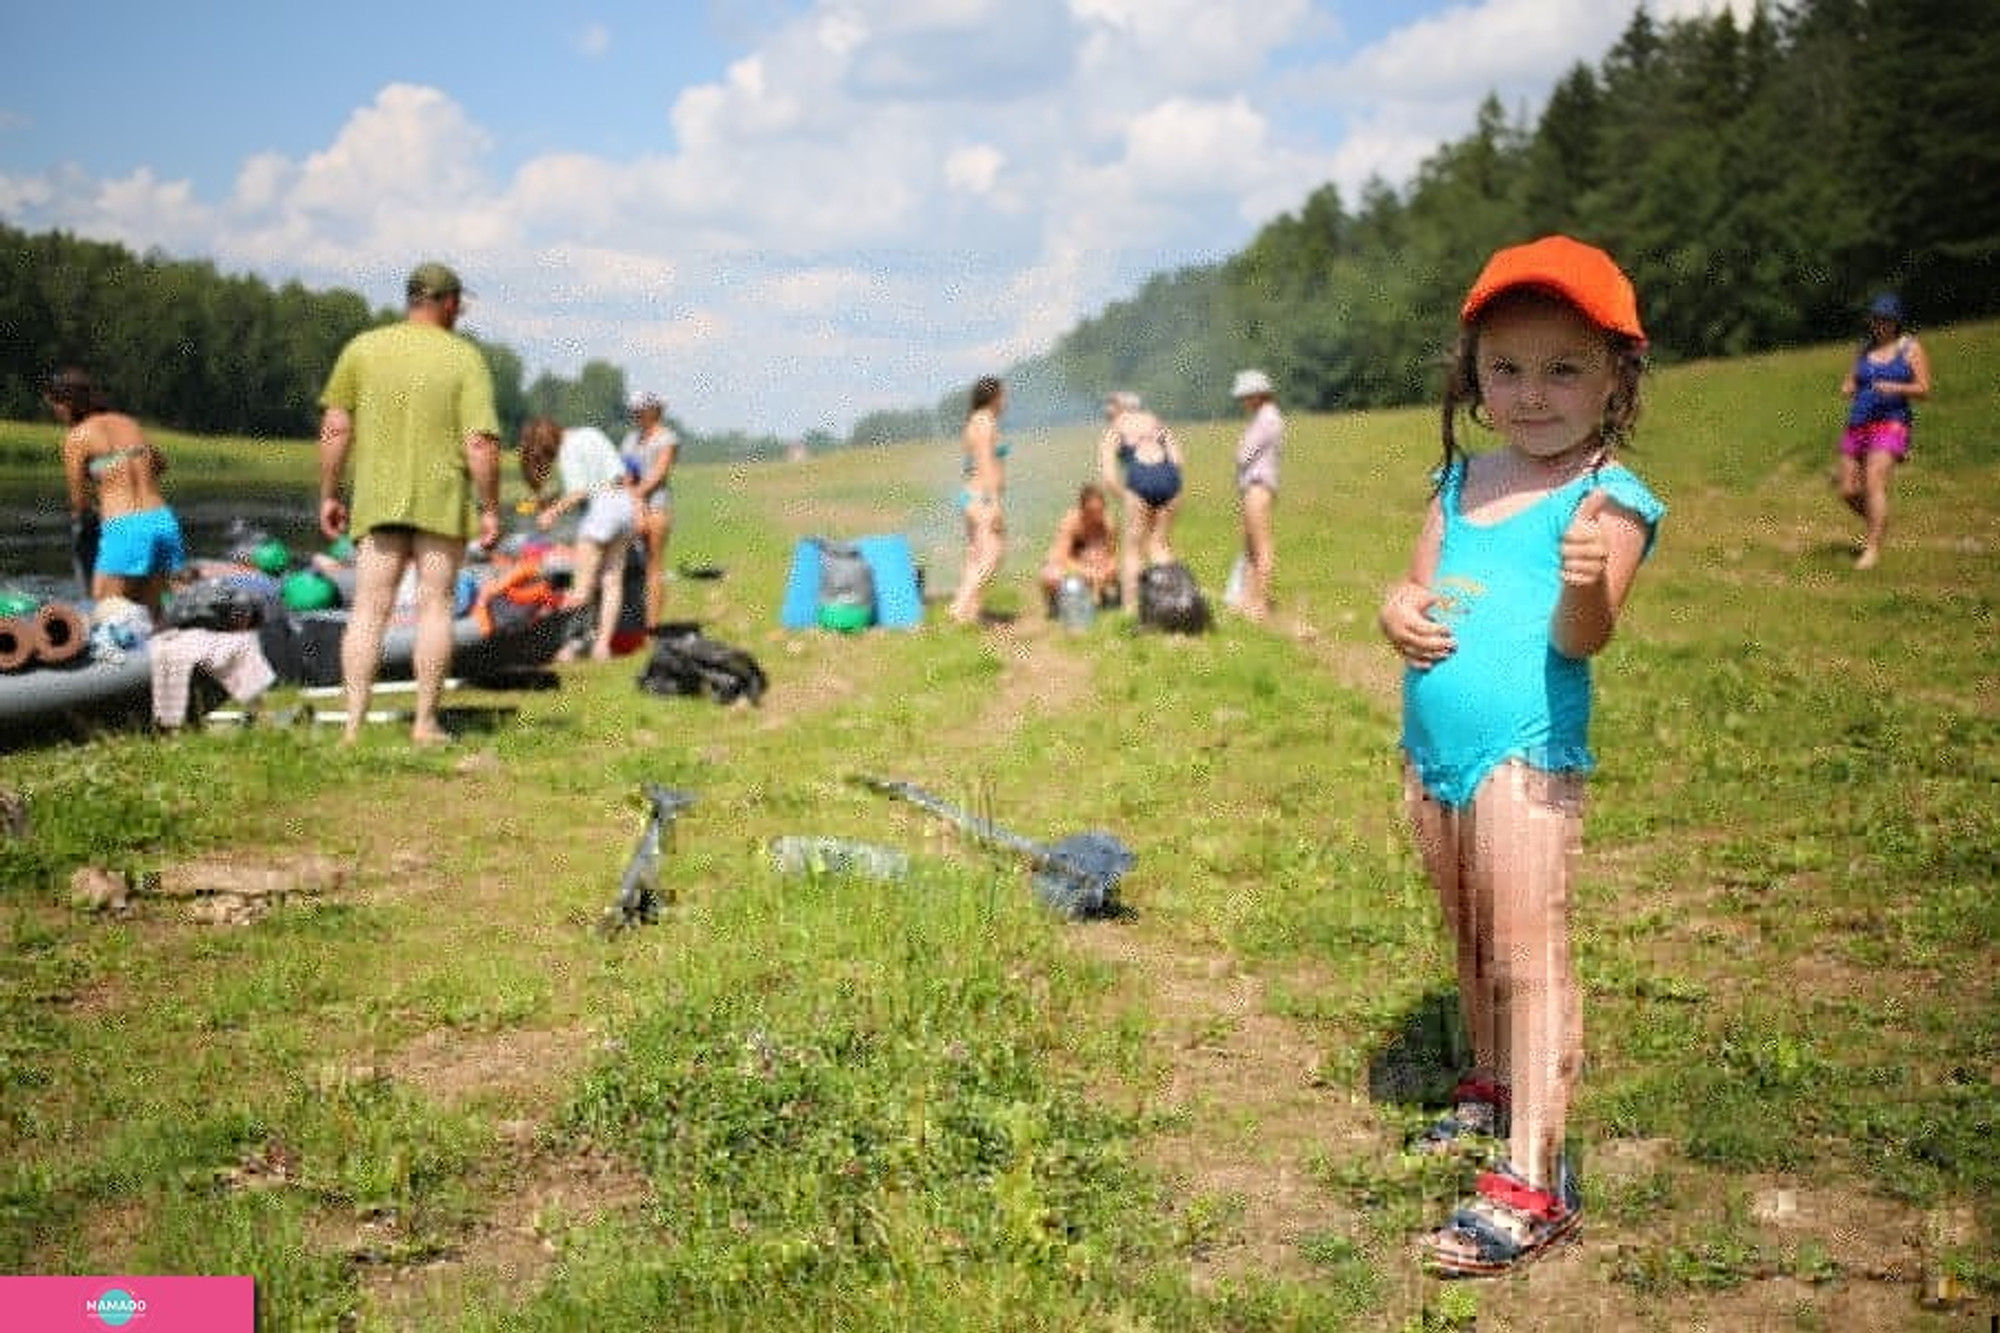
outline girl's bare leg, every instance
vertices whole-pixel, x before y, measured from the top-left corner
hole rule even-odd
[[[1583,779],[1575,774],[1549,774],[1510,760],[1489,777],[1472,800],[1473,844],[1481,883],[1491,903],[1498,1027],[1511,1062],[1511,1165],[1527,1182],[1538,1189],[1558,1190],[1567,1115],[1582,1061],[1581,997],[1570,944],[1571,882],[1581,839]]]
[[[1467,872],[1470,827],[1466,812],[1455,811],[1427,794],[1412,767],[1406,765],[1404,779],[1406,808],[1421,861],[1438,897],[1445,924],[1454,944],[1459,1003],[1465,1037],[1472,1047],[1471,1077],[1484,1078],[1505,1086],[1510,1072],[1500,1041],[1493,984],[1493,937],[1490,902],[1483,902],[1474,894],[1475,881]]]

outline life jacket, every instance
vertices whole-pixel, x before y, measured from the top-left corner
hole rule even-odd
[[[558,611],[563,605],[563,594],[546,576],[538,560],[524,559],[516,562],[504,574],[481,585],[474,599],[470,613],[484,636],[491,637],[497,633],[512,632],[533,624]]]

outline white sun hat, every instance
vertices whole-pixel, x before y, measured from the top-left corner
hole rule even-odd
[[[1270,395],[1274,393],[1272,383],[1266,374],[1260,370],[1247,369],[1238,372],[1235,376],[1230,395],[1233,399],[1241,399],[1256,395]]]

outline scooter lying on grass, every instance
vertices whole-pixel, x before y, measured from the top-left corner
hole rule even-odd
[[[1118,911],[1117,884],[1136,862],[1136,854],[1114,835],[1101,829],[1072,834],[1053,844],[1038,843],[1007,830],[986,819],[952,805],[907,782],[860,775],[852,779],[864,787],[895,797],[953,822],[980,841],[1023,856],[1035,869],[1034,888],[1040,901],[1071,920],[1112,915]]]
[[[659,869],[663,846],[670,845],[677,816],[695,803],[696,796],[688,791],[666,788],[648,781],[640,792],[650,808],[644,830],[623,875],[618,897],[599,924],[599,932],[606,937],[632,925],[657,923],[660,914]]]

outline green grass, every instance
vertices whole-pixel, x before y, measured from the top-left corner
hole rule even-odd
[[[934,593],[955,573],[951,444],[837,454],[804,465],[686,469],[675,553],[728,568],[724,582],[674,584],[671,607],[758,654],[774,684],[760,713],[642,696],[629,663],[572,668],[559,692],[455,699],[516,714],[450,754],[414,753],[387,731],[344,753],[321,731],[118,737],[0,755],[0,784],[29,797],[33,832],[0,848],[0,1270],[255,1272],[270,1327],[1176,1329],[1564,1327],[1577,1310],[1618,1328],[1698,1318],[1718,1327],[1929,1325],[1908,1284],[1884,1307],[1887,1260],[1950,1273],[1982,1313],[2000,1299],[1994,1080],[2000,1067],[2000,756],[1993,551],[2000,548],[2000,326],[1928,334],[1940,386],[1896,485],[1889,556],[1866,578],[1846,567],[1854,523],[1826,489],[1843,348],[1675,368],[1652,379],[1633,464],[1671,505],[1661,544],[1599,669],[1598,752],[1577,918],[1590,1062],[1572,1124],[1591,1217],[1583,1246],[1521,1283],[1445,1288],[1416,1276],[1408,1236],[1440,1220],[1464,1178],[1396,1151],[1450,1077],[1452,991],[1434,908],[1401,826],[1392,657],[1373,640],[1374,603],[1406,559],[1436,444],[1428,410],[1294,420],[1278,529],[1281,629],[1160,640],[1110,622],[1075,638],[1042,627],[1027,583],[1061,496],[1090,470],[1087,434],[1016,435],[1012,560],[994,604],[1030,608],[1012,631],[835,637],[777,633],[773,609],[793,540],[810,532],[911,531]],[[215,850],[328,852],[354,862],[354,887],[233,932],[188,924],[160,903],[113,921],[70,909],[68,876],[85,863],[137,870]],[[1104,826],[1139,848],[1125,920],[1068,927],[1037,911],[1022,873],[842,780],[857,771],[912,779],[1039,838]],[[667,919],[605,943],[592,935],[639,828],[632,793],[646,779],[697,791],[666,867]],[[1186,427],[1192,484],[1179,546],[1212,587],[1233,553],[1228,422]],[[761,847],[782,832],[859,836],[913,853],[906,883],[778,878]],[[175,464],[309,488],[310,450],[174,438]],[[53,437],[38,424],[0,427],[0,477],[41,476]],[[1806,1201],[1791,1222],[1759,1212],[1780,1186]],[[1256,983],[1253,1015],[1227,1008],[1233,977]],[[1276,1030],[1311,1059],[1259,1051]]]

